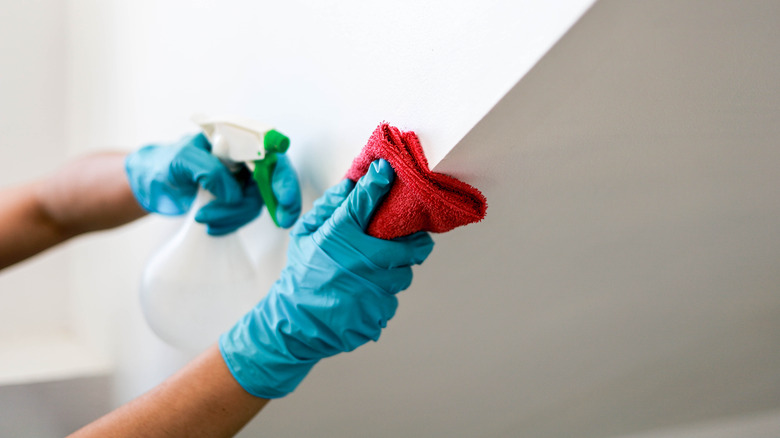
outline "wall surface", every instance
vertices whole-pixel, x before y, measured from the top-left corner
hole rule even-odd
[[[483,189],[491,205],[485,223],[437,238],[437,253],[416,277],[415,290],[406,295],[397,329],[379,346],[388,357],[405,352],[394,379],[436,378],[413,391],[416,403],[429,404],[428,423],[436,432],[452,427],[454,436],[603,437],[770,410],[776,413],[780,403],[780,196],[780,85],[780,6],[777,2],[687,1],[599,2],[436,168],[462,177]]]
[[[0,188],[16,185],[50,172],[67,157],[66,114],[67,23],[65,19],[68,4],[58,0],[36,0],[27,2],[3,1],[0,16]],[[50,340],[67,338],[69,325],[69,249],[67,245],[3,271],[0,275],[0,382],[5,385],[10,377],[15,382],[26,369],[37,367],[35,354],[50,345]],[[76,379],[57,383],[0,386],[0,437],[50,437],[61,436],[83,423],[83,419],[98,415],[108,407],[108,386],[98,379]],[[74,396],[78,398],[79,404],[73,404]]]
[[[65,81],[67,28],[63,18],[67,7],[61,2],[53,0],[32,2],[4,2],[0,22],[0,187],[12,186],[49,172],[65,159],[67,148],[65,139],[66,125],[64,114],[66,102]],[[66,325],[66,316],[59,310],[66,306],[68,292],[59,287],[68,280],[66,252],[60,249],[4,272],[0,278],[0,310],[0,371],[3,368],[5,348],[21,334],[37,337],[46,337],[49,333],[59,331]],[[28,312],[19,312],[21,308],[37,310]],[[47,306],[40,306],[40,302],[48,302]]]
[[[67,139],[72,152],[173,138],[193,129],[187,118],[191,112],[237,113],[274,123],[293,139],[291,154],[306,186],[307,202],[340,177],[377,123],[383,119],[419,133],[433,166],[482,188],[490,203],[486,221],[436,237],[437,248],[415,278],[381,341],[320,363],[293,395],[271,403],[240,436],[607,437],[663,428],[653,436],[681,436],[677,426],[769,411],[763,429],[774,427],[780,400],[780,256],[779,139],[780,7],[775,2],[687,1],[626,2],[603,0],[577,20],[592,2],[474,2],[437,4],[351,2],[335,4],[231,2],[122,2],[74,1],[68,4]],[[75,241],[69,273],[76,329],[113,352],[118,366],[113,377],[57,387],[53,384],[18,387],[8,394],[24,398],[28,412],[55,418],[39,436],[53,436],[145,391],[189,358],[157,341],[145,326],[137,305],[137,280],[146,258],[177,222],[152,217],[124,229]],[[263,272],[270,284],[283,254],[284,237],[261,220],[241,233],[255,244],[256,258],[277,261]],[[79,412],[45,395],[58,388],[88,401]],[[26,421],[21,413],[12,426],[0,413],[0,435]]]
[[[720,418],[699,423],[633,434],[621,438],[732,438],[736,437],[745,438],[776,438],[780,429],[780,411],[770,411],[736,417]]]

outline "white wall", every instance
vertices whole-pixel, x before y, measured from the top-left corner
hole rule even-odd
[[[74,148],[105,147],[105,141],[132,144],[177,136],[192,128],[186,117],[195,109],[217,113],[241,111],[275,124],[289,132],[294,142],[293,154],[302,161],[303,151],[325,160],[330,180],[338,178],[376,125],[383,120],[418,131],[434,164],[475,124],[547,50],[592,2],[570,0],[551,5],[536,1],[504,2],[396,2],[391,6],[377,2],[266,2],[234,1],[105,2],[73,1],[70,10],[71,64],[69,90],[73,116],[70,123]],[[308,173],[325,174],[320,168]]]
[[[192,112],[236,113],[273,123],[293,139],[292,156],[305,184],[307,202],[340,178],[377,124],[384,120],[419,133],[433,164],[443,157],[582,14],[592,0],[570,0],[553,5],[539,1],[501,2],[394,2],[295,2],[207,1],[135,2],[74,0],[53,9],[67,35],[55,40],[64,47],[65,85],[56,91],[65,122],[53,138],[66,140],[71,155],[104,148],[132,149],[146,142],[172,140],[195,127],[187,120]],[[91,346],[111,352],[117,367],[112,379],[94,379],[89,390],[73,393],[92,407],[77,413],[51,402],[36,412],[30,402],[30,417],[18,416],[9,432],[35,426],[36,415],[51,415],[59,409],[69,412],[69,421],[36,436],[60,435],[79,420],[88,422],[96,411],[120,404],[153,386],[189,358],[158,342],[145,326],[138,309],[137,280],[147,256],[176,225],[175,220],[147,219],[121,230],[83,238],[70,245],[68,276],[69,302],[60,304],[72,317],[64,324]],[[250,238],[274,232],[266,278],[270,285],[283,259],[284,234],[261,222],[243,234]],[[271,432],[298,417],[294,406],[285,401],[276,403],[281,410],[263,416],[249,429]],[[7,393],[9,402],[22,394],[53,390],[53,383],[18,387]],[[12,20],[27,22],[48,5],[29,2]],[[332,392],[313,383],[304,399],[318,400]],[[367,360],[356,355],[351,362],[359,366]],[[315,416],[309,424],[319,429],[321,422]],[[354,433],[364,435],[365,429],[357,428]]]
[[[66,122],[66,86],[67,42],[66,3],[56,0],[38,0],[26,2],[5,1],[1,3],[0,24],[0,188],[19,184],[50,172],[67,158]],[[47,364],[36,363],[41,359],[51,360],[51,355],[41,349],[51,345],[51,339],[67,339],[70,326],[69,301],[69,248],[65,245],[29,261],[5,270],[0,276],[0,380],[3,384],[39,376],[30,369],[48,368]],[[79,425],[85,418],[101,414],[107,407],[108,387],[102,379],[77,379],[58,383],[0,386],[0,436],[61,436]],[[73,404],[74,396],[79,399],[79,403]]]
[[[67,148],[65,133],[65,108],[66,26],[64,18],[66,7],[62,2],[53,0],[29,2],[4,2],[0,22],[0,144],[0,187],[14,185],[49,172],[65,159]],[[43,336],[62,329],[66,324],[66,317],[61,311],[67,301],[67,290],[50,293],[67,281],[67,262],[64,250],[57,250],[5,272],[0,277],[0,302],[7,304],[0,306],[0,344],[11,343],[21,334]],[[21,313],[20,308],[36,309],[35,312]]]

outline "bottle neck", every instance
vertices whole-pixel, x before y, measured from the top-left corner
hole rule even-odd
[[[180,234],[184,235],[191,234],[207,235],[206,226],[195,221],[195,216],[200,209],[201,208],[216,198],[215,196],[208,191],[200,187],[192,204],[187,214],[184,224],[180,230]]]

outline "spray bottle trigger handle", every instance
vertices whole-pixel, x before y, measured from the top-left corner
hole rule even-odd
[[[263,159],[254,161],[253,178],[257,185],[265,205],[271,218],[276,225],[280,227],[276,214],[278,205],[278,201],[273,192],[272,187],[272,177],[275,166],[278,159],[276,153],[267,153]]]
[[[278,201],[273,192],[272,187],[272,178],[277,160],[277,153],[284,153],[289,147],[290,142],[288,137],[272,128],[264,134],[263,143],[265,153],[263,159],[255,161],[255,167],[253,176],[257,184],[269,214],[274,223],[280,228],[276,215],[276,211],[278,206]]]
[[[276,216],[278,201],[273,192],[272,187],[272,177],[278,159],[277,154],[286,152],[289,147],[290,142],[288,137],[272,128],[264,134],[263,145],[265,154],[262,159],[254,161],[253,177],[258,186],[261,195],[271,218],[278,227],[281,227]]]

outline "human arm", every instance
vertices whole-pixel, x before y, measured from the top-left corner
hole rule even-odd
[[[4,268],[34,255],[68,239],[87,232],[108,229],[130,222],[146,214],[136,201],[126,178],[124,168],[125,152],[106,152],[83,157],[70,163],[52,175],[30,183],[2,190],[0,194],[0,246],[0,269]]]
[[[215,345],[207,350],[187,366],[147,393],[72,434],[71,438],[108,437],[148,437],[152,438],[175,437],[229,437],[235,434],[264,407],[268,400],[252,396],[241,387],[232,376]]]

